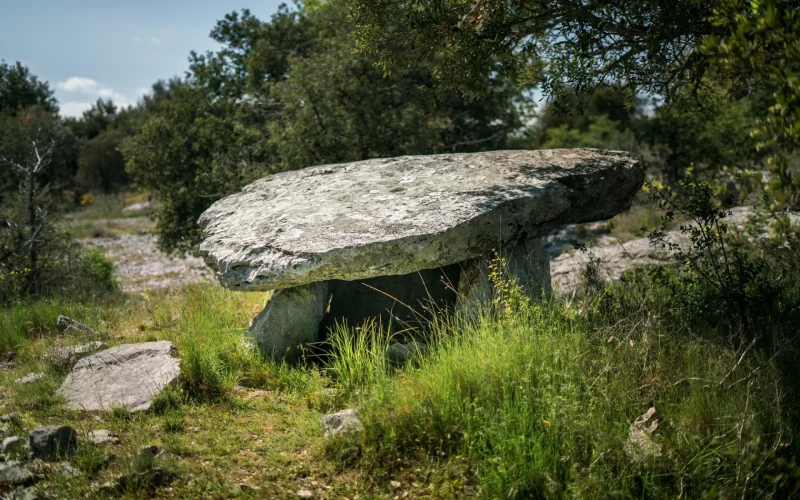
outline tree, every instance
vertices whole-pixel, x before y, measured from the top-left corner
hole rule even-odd
[[[37,77],[31,74],[28,68],[17,62],[13,65],[8,64],[4,61],[0,61],[0,113],[13,115],[26,108],[37,106],[48,112],[54,113],[58,111],[57,104],[52,91],[46,82],[40,82]]]
[[[720,0],[701,1],[623,0],[611,2],[600,0],[556,0],[545,2],[507,0],[492,2],[481,0],[419,0],[412,2],[401,0],[355,0],[353,10],[361,50],[378,53],[383,66],[403,67],[420,60],[438,60],[441,65],[440,80],[445,87],[458,89],[471,95],[485,93],[487,75],[499,71],[515,77],[524,84],[541,84],[546,94],[565,96],[589,96],[595,88],[616,83],[646,93],[675,96],[686,82],[701,84],[708,69],[708,61],[694,50],[706,36],[722,31],[711,19]]]
[[[281,171],[323,163],[351,161],[395,155],[495,149],[503,146],[509,133],[520,126],[519,113],[514,104],[519,92],[500,78],[491,80],[489,93],[480,99],[466,101],[453,93],[436,94],[433,90],[433,67],[423,63],[402,74],[384,75],[371,56],[353,53],[352,25],[348,18],[349,4],[345,2],[328,2],[306,15],[306,22],[313,37],[306,45],[311,47],[308,57],[293,58],[285,80],[273,84],[271,94],[282,106],[280,118],[270,123],[270,141],[279,155]]]
[[[3,271],[2,275],[6,283],[17,280],[25,281],[24,287],[32,293],[39,293],[42,287],[42,274],[52,261],[60,258],[61,247],[57,230],[53,225],[51,215],[51,206],[54,200],[50,197],[48,186],[43,182],[47,169],[51,166],[56,146],[53,137],[57,136],[53,129],[55,124],[47,112],[39,110],[26,119],[27,143],[19,159],[0,156],[0,165],[15,170],[19,180],[19,196],[11,209],[6,204],[6,213],[3,221],[4,235],[0,243],[0,265]]]
[[[76,136],[82,139],[90,140],[98,136],[112,125],[117,117],[118,109],[111,99],[105,100],[100,98],[87,110],[83,112],[81,118],[68,118],[66,121],[67,125],[73,130]]]
[[[125,169],[125,161],[119,149],[127,136],[122,131],[115,129],[108,129],[82,144],[78,160],[78,168],[75,181],[84,189],[91,191],[101,191],[105,193],[110,193],[121,189],[129,184],[129,176]]]
[[[47,138],[55,143],[55,147],[51,153],[49,166],[41,175],[41,183],[65,187],[72,184],[77,167],[77,160],[79,145],[77,139],[69,128],[64,126],[63,121],[55,114],[46,108],[38,107],[20,109],[14,113],[0,113],[0,154],[9,160],[21,164],[30,157],[30,139],[35,136],[34,132],[38,127],[48,132]],[[0,205],[8,196],[13,196],[21,179],[19,170],[11,168],[5,168],[0,171]]]
[[[556,0],[551,2],[462,0],[380,0],[354,0],[353,16],[356,22],[360,49],[378,55],[384,68],[403,66],[423,60],[436,60],[444,68],[438,74],[442,87],[457,89],[470,96],[485,93],[488,77],[498,72],[508,74],[521,82],[540,85],[545,95],[555,96],[562,108],[582,108],[594,90],[610,84],[626,85],[632,99],[637,93],[661,97],[667,110],[676,105],[685,119],[698,111],[710,115],[748,96],[772,96],[768,116],[758,118],[752,129],[761,153],[765,154],[774,174],[771,189],[776,201],[791,205],[800,204],[800,169],[796,168],[797,148],[800,141],[800,85],[796,84],[800,68],[800,10],[795,0],[722,0],[665,2],[660,0]]]

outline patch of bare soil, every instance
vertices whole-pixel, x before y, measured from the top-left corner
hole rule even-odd
[[[211,279],[213,274],[200,257],[182,256],[170,257],[159,250],[156,244],[156,236],[147,231],[153,226],[150,221],[143,217],[120,219],[102,219],[91,221],[92,225],[96,230],[97,237],[81,238],[80,242],[88,248],[102,250],[106,256],[115,263],[116,275],[124,292],[135,293],[151,290],[162,290],[176,288],[186,284]],[[115,230],[124,227],[124,231]],[[108,232],[106,228],[113,228]]]

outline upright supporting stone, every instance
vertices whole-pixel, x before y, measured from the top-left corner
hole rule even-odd
[[[505,259],[504,273],[515,279],[517,284],[521,285],[529,298],[533,301],[540,300],[551,293],[552,289],[550,273],[550,261],[540,238],[526,240],[517,243],[514,247],[500,253],[499,257]],[[494,297],[494,289],[489,278],[491,257],[485,256],[463,264],[458,286],[461,310],[470,313],[477,311],[481,304],[488,304]]]
[[[290,360],[299,358],[301,351],[299,347],[303,344],[317,341],[319,328],[329,300],[329,282],[318,282],[310,284],[276,291],[263,309],[252,321],[249,330],[249,334],[263,353],[278,358]]]

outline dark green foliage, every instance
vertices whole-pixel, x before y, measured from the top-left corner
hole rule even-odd
[[[583,101],[566,97],[577,97],[612,82],[624,82],[641,91],[671,96],[687,81],[699,81],[707,68],[706,60],[690,50],[701,43],[704,36],[721,30],[710,20],[718,1],[698,2],[686,1],[674,2],[627,0],[616,2],[560,0],[550,2],[459,0],[382,1],[356,0],[353,9],[361,49],[379,53],[383,64],[389,67],[403,68],[419,60],[441,60],[440,80],[445,85],[473,95],[485,92],[487,76],[496,70],[515,76],[523,83],[542,83],[546,92],[563,96],[562,104],[570,107]]]
[[[31,141],[37,141],[39,146],[43,150],[53,146],[50,154],[48,167],[38,175],[39,183],[54,191],[71,186],[77,168],[78,142],[71,130],[63,125],[59,117],[41,106],[19,110],[13,114],[0,112],[0,156],[19,165],[31,159]],[[23,177],[19,169],[4,166],[0,170],[0,206],[16,195]]]
[[[475,96],[485,94],[490,76],[498,72],[515,77],[521,85],[539,85],[546,96],[557,96],[555,104],[563,110],[584,109],[595,92],[611,85],[626,85],[630,100],[641,94],[661,97],[668,115],[652,121],[651,138],[671,180],[677,180],[688,164],[749,168],[749,163],[768,155],[773,176],[769,192],[777,202],[792,205],[800,201],[796,150],[800,144],[800,93],[796,78],[800,68],[800,14],[794,0],[724,0],[671,2],[627,0],[617,2],[564,0],[545,2],[458,0],[380,1],[355,0],[353,11],[360,49],[378,54],[384,68],[405,67],[412,62],[437,60],[441,85]],[[755,96],[756,109],[735,102]],[[718,134],[717,125],[733,134]],[[725,164],[737,160],[748,164]],[[744,123],[753,134],[745,134]],[[747,146],[758,146],[758,153]],[[706,127],[709,117],[714,124]],[[692,156],[699,149],[703,155]]]
[[[0,60],[0,114],[14,115],[19,111],[31,107],[40,107],[50,114],[58,110],[52,90],[46,82],[39,81],[37,77],[31,74],[28,68],[18,62],[10,64]]]
[[[171,413],[177,413],[186,402],[186,395],[180,387],[174,386],[168,386],[154,397],[151,402],[150,411],[158,415],[165,415]]]
[[[663,269],[656,273],[673,292],[675,301],[686,305],[686,311],[692,314],[696,321],[730,325],[732,330],[741,327],[749,338],[757,335],[752,327],[773,321],[790,321],[800,313],[800,278],[797,273],[800,264],[796,252],[788,251],[775,256],[767,252],[762,241],[770,230],[764,223],[750,222],[749,233],[740,231],[722,219],[731,212],[714,197],[710,186],[702,182],[680,182],[680,195],[652,184],[648,185],[652,200],[658,204],[664,213],[661,227],[650,233],[651,243],[669,249],[678,259],[682,267],[675,273]],[[669,236],[667,229],[676,220],[680,221],[679,228],[684,237],[677,241]],[[789,250],[797,245],[796,235],[786,234],[781,238]]]
[[[80,150],[78,165],[75,181],[83,189],[89,191],[98,191],[109,193],[121,190],[129,184],[129,175],[125,169],[125,161],[119,148],[127,136],[120,130],[111,129],[104,131],[95,137],[83,143]]]

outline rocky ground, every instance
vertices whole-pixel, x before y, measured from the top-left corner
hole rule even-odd
[[[554,289],[566,292],[574,289],[581,279],[581,272],[592,258],[597,262],[602,277],[609,280],[619,279],[626,270],[636,266],[665,264],[670,257],[665,250],[653,246],[647,237],[623,241],[611,234],[607,222],[599,222],[590,224],[576,224],[559,227],[552,231],[546,240],[546,248],[551,257],[551,275]],[[748,207],[737,207],[731,210],[731,214],[724,219],[728,224],[743,225],[754,211]],[[685,236],[678,230],[667,232],[667,238],[674,242],[685,241]],[[789,217],[795,224],[800,223],[800,213],[790,213]],[[585,251],[575,250],[574,241],[588,247]]]
[[[81,243],[88,248],[101,249],[116,265],[116,274],[124,292],[138,293],[149,290],[159,290],[176,288],[184,284],[210,279],[212,274],[201,258],[189,255],[170,257],[159,250],[156,243],[157,237],[151,233],[152,223],[147,217],[130,217],[115,219],[98,219],[81,222]]]

